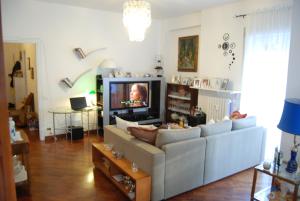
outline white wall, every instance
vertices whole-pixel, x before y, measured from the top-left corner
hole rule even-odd
[[[242,70],[244,41],[244,24],[245,22],[243,18],[234,18],[235,15],[253,12],[257,10],[279,5],[288,1],[282,0],[265,0],[261,1],[255,0],[248,0],[240,2],[212,8],[206,9],[200,12],[185,16],[164,20],[162,26],[162,55],[164,56],[165,64],[165,74],[169,82],[171,79],[172,75],[180,74],[183,77],[212,77],[229,78],[233,83],[232,89],[237,90],[241,90],[242,80]],[[198,62],[198,73],[178,73],[177,69],[178,37],[183,36],[193,35],[199,33],[200,43]],[[236,43],[236,47],[234,51],[236,55],[236,60],[229,71],[228,67],[231,60],[229,57],[224,57],[222,49],[218,49],[218,44],[222,43],[224,33],[230,33],[230,41]]]
[[[49,108],[64,106],[68,105],[69,97],[85,94],[95,87],[95,78],[96,70],[92,71],[80,79],[72,89],[66,89],[61,87],[58,83],[62,78],[67,77],[74,79],[85,70],[96,66],[105,58],[113,58],[116,62],[118,66],[127,71],[144,73],[153,72],[153,68],[154,56],[159,53],[160,23],[154,19],[147,33],[145,41],[138,43],[129,42],[127,33],[122,23],[122,14],[69,6],[39,2],[30,0],[2,0],[2,9],[3,31],[4,41],[31,42],[37,43],[37,67],[39,103],[41,140],[47,133],[46,128],[52,127],[52,122],[50,114],[48,112]],[[80,60],[75,57],[71,50],[76,47],[80,47],[86,50],[92,50],[102,47],[107,47],[107,50],[97,52],[91,55],[84,60]]]
[[[299,22],[300,16],[300,0],[295,0],[294,3],[293,7],[292,28],[291,38],[290,55],[288,74],[287,88],[286,95],[287,98],[300,98],[300,84],[299,80],[300,70],[300,59],[299,55],[300,49],[300,26]],[[293,135],[292,135],[284,133],[282,134],[281,145],[281,150],[283,150],[284,154],[284,159],[286,160],[290,159],[290,151],[293,144]],[[299,143],[300,142],[299,137],[297,137],[297,142]],[[298,160],[299,162],[300,157],[298,153]]]

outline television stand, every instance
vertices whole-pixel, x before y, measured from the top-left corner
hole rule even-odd
[[[139,122],[139,124],[148,124],[161,122],[160,119],[159,114],[152,113],[146,112],[131,112],[133,113],[127,112],[129,113],[125,113],[116,115],[110,115],[110,124],[114,124],[116,123],[115,116],[119,116],[118,117],[127,121]]]

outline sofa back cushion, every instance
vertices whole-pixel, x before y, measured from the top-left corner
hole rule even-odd
[[[232,128],[232,121],[230,120],[226,120],[224,121],[219,122],[212,124],[200,125],[202,135],[201,133],[202,138],[203,137],[211,136],[214,135],[227,132],[230,132]]]
[[[140,125],[136,127],[128,127],[127,129],[130,133],[133,136],[142,141],[146,142],[150,144],[155,145],[156,137],[158,132],[158,128],[153,125]]]
[[[176,142],[200,137],[201,129],[198,127],[190,127],[192,128],[182,129],[159,129],[158,132],[158,136],[157,134],[155,145],[160,148],[164,145]]]
[[[256,125],[256,117],[254,116],[248,116],[250,117],[239,119],[233,120],[232,123],[232,130],[237,130],[251,127],[255,127]]]
[[[138,126],[138,122],[132,122],[124,120],[116,116],[116,127],[123,130],[127,133],[128,133],[127,128],[133,126]]]

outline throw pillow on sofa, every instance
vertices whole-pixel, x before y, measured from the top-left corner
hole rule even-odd
[[[159,129],[158,132],[156,139],[155,146],[159,147],[160,149],[163,145],[167,144],[181,141],[200,137],[201,129],[198,127],[190,127],[192,128],[182,129]]]
[[[232,121],[230,120],[226,120],[224,121],[219,122],[212,124],[200,125],[201,131],[201,136],[205,137],[214,135],[227,132],[230,132],[232,128]]]
[[[158,132],[158,128],[153,125],[139,125],[141,126],[133,127],[128,127],[127,129],[130,133],[133,136],[140,140],[150,144],[155,145],[156,137]]]
[[[249,117],[241,119],[237,119],[232,121],[232,130],[237,130],[251,127],[255,127],[256,125],[256,117],[254,116],[249,116]]]
[[[132,122],[124,120],[116,116],[116,127],[123,130],[127,133],[127,131],[128,133],[127,128],[133,126],[138,126],[138,122]]]

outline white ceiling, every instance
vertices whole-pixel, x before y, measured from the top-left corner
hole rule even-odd
[[[201,10],[205,8],[221,5],[228,3],[234,2],[239,0],[146,0],[151,4],[152,14],[153,18],[164,18],[180,16],[196,12]],[[123,4],[126,0],[36,0],[38,1],[42,1],[51,3],[55,3],[64,4],[82,7],[97,9],[116,12],[122,12],[122,8]]]

